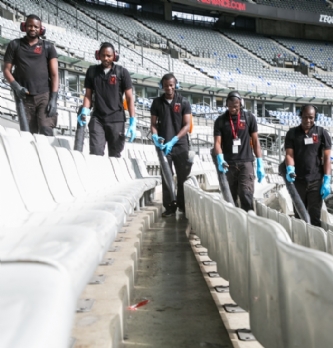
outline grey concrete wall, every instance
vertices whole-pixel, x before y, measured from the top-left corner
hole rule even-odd
[[[333,26],[331,27],[327,26],[323,27],[312,25],[306,24],[301,24],[289,22],[257,18],[256,21],[256,29],[257,33],[264,35],[281,36],[306,39],[323,40],[333,41]]]

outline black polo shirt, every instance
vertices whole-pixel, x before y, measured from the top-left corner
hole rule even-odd
[[[297,179],[309,181],[321,180],[324,174],[322,162],[322,156],[323,158],[322,150],[327,149],[331,149],[331,138],[327,131],[321,127],[314,125],[307,134],[304,131],[300,125],[289,130],[286,135],[285,142],[285,149],[289,148],[294,150],[295,171]],[[313,133],[318,135],[318,141],[311,144],[305,145],[305,138],[312,138],[316,139],[316,136],[313,137]]]
[[[186,98],[182,97],[180,93],[175,92],[174,98],[170,104],[165,98],[165,94],[161,95],[161,96],[154,99],[150,111],[151,115],[157,117],[157,125],[158,135],[165,139],[165,143],[169,141],[180,132],[184,125],[183,122],[183,116],[186,114],[191,114],[191,108],[190,104]],[[180,148],[184,148],[188,149],[188,140],[187,136],[185,136],[180,138],[174,147],[176,153]]]
[[[233,145],[233,138],[232,129],[230,123],[229,111],[227,111],[223,114],[219,116],[216,120],[214,124],[214,136],[221,136],[222,140],[221,142],[222,152],[223,152],[225,161],[229,163],[242,162],[254,162],[254,157],[252,148],[250,145],[251,134],[258,131],[257,127],[257,123],[254,115],[249,112],[245,112],[243,109],[240,116],[240,120],[243,125],[243,129],[239,128],[237,133],[238,137],[241,141],[241,145],[238,148],[238,153],[233,153],[232,149]],[[232,116],[232,120],[234,125],[234,129],[237,130],[237,124],[238,116]]]
[[[132,82],[128,70],[119,65],[114,64],[106,75],[104,71],[104,68],[101,64],[99,65],[90,66],[86,73],[85,82],[84,86],[94,91],[94,116],[105,122],[111,123],[116,122],[125,122],[126,120],[125,113],[123,107],[123,95],[125,91],[132,88]]]
[[[4,58],[4,62],[12,64],[15,68],[13,75],[17,82],[28,90],[30,95],[39,95],[50,91],[49,75],[48,64],[50,60],[57,57],[57,53],[52,43],[47,42],[47,50],[44,40],[39,39],[35,45],[30,46],[28,41],[25,36],[19,40],[14,40],[10,42],[6,50]],[[17,41],[20,43],[16,46]]]

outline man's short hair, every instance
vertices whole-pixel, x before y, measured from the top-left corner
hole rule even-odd
[[[161,84],[163,85],[163,81],[165,80],[167,81],[171,79],[174,79],[177,84],[177,80],[173,73],[168,73],[164,75],[161,80]]]
[[[38,16],[34,14],[31,14],[27,16],[26,21],[30,19],[37,20],[40,22],[41,22],[41,20]]]
[[[227,100],[227,104],[228,102],[232,102],[239,101],[241,104],[241,100],[237,97],[229,97]]]
[[[105,42],[101,44],[99,51],[101,51],[103,49],[107,48],[111,48],[113,52],[114,53],[115,53],[115,49],[112,43],[109,42]]]

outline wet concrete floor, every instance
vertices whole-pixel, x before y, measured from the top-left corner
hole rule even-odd
[[[127,317],[126,337],[123,348],[138,347],[171,348],[227,348],[232,347],[229,337],[191,248],[186,234],[187,220],[183,218],[169,217],[157,221],[149,231],[145,231],[136,285],[134,292],[133,304],[148,299],[148,303],[134,311],[127,311]]]

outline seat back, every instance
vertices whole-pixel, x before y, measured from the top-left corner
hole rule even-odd
[[[313,249],[325,252],[327,251],[327,234],[325,230],[320,227],[315,226],[308,224],[306,226],[307,230],[308,242],[308,248],[309,246],[312,250]]]
[[[2,139],[6,135],[0,135],[0,193],[0,226],[6,226],[16,222],[20,216],[21,218],[28,213],[23,202],[11,170],[10,166]]]
[[[73,201],[73,197],[70,192],[61,166],[56,152],[55,148],[49,145],[42,145],[38,143],[33,143],[32,146],[36,151],[38,155],[42,169],[50,191],[56,203],[61,203],[69,202]]]
[[[249,253],[249,268],[250,272],[249,289],[249,305],[251,330],[256,338],[264,347],[277,348],[283,347],[282,328],[279,304],[278,277],[278,266],[276,240],[281,240],[287,243],[291,243],[290,237],[283,227],[274,221],[256,216],[253,212],[248,212],[248,219]]]
[[[333,232],[332,230],[328,230],[327,233],[327,253],[331,254],[332,256],[333,254]]]
[[[275,209],[269,208],[268,206],[267,211],[267,217],[272,220],[278,222],[278,211]]]
[[[295,243],[299,245],[306,246],[308,246],[308,240],[306,224],[303,220],[292,218],[291,221],[292,221],[293,241]]]
[[[280,298],[280,312],[283,313],[283,336],[286,340],[282,347],[300,347],[304,348],[321,347],[332,347],[332,341],[333,301],[333,256],[314,250],[293,244],[288,244],[278,241],[279,278]]]
[[[20,135],[23,139],[24,138],[30,142],[36,141],[35,140],[35,139],[33,135],[29,132],[25,131],[20,131]]]
[[[292,240],[293,240],[292,229],[292,225],[290,217],[287,214],[283,213],[279,213],[278,216],[278,220],[279,224],[281,224],[287,232]]]
[[[89,174],[91,183],[90,184],[95,191],[103,190],[117,183],[117,179],[114,172],[110,161],[107,156],[99,156],[83,154],[84,157],[87,163],[88,172]]]
[[[114,172],[118,182],[127,182],[131,180],[132,180],[129,173],[123,158],[119,158],[111,157],[109,159],[111,162],[113,169]]]
[[[17,186],[23,201],[28,211],[47,211],[54,208],[55,203],[51,194],[41,166],[39,158],[36,151],[28,141],[19,137],[2,136],[3,144],[6,150],[12,172]],[[23,167],[26,170],[22,170]]]
[[[215,200],[213,205],[214,213],[213,211],[214,221],[214,226],[216,245],[216,255],[217,255],[215,260],[217,264],[217,269],[220,276],[226,280],[229,280],[229,255],[228,232],[229,227],[228,222],[228,218],[225,207],[229,204],[222,200]]]
[[[56,152],[64,174],[67,184],[71,193],[75,197],[81,197],[85,196],[85,189],[82,183],[73,157],[70,152],[66,148],[60,147],[54,147]]]
[[[199,217],[202,222],[201,225],[201,239],[203,246],[207,248],[209,256],[212,257],[211,254],[214,245],[214,241],[213,216],[212,212],[213,202],[213,197],[210,193],[202,191],[201,208],[199,209],[200,217]]]
[[[81,152],[72,150],[70,152],[74,160],[77,170],[79,176],[82,184],[86,192],[89,193],[94,192],[94,186],[91,181],[90,172],[88,168],[88,165],[83,154]]]
[[[239,208],[227,206],[225,206],[228,222],[228,226],[227,230],[228,238],[229,272],[229,284],[230,294],[233,300],[242,308],[247,311],[249,310],[249,288],[248,279],[249,281],[248,273],[249,269],[248,260],[249,262],[248,248],[247,215],[245,211]]]

